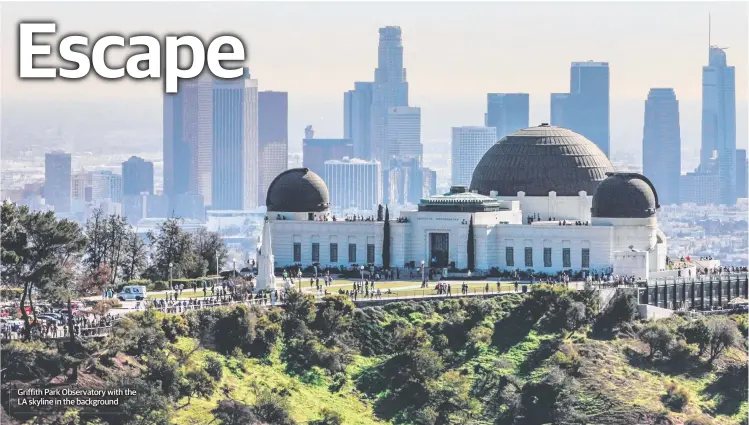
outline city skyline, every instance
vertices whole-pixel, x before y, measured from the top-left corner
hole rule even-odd
[[[343,4],[336,6],[341,16],[350,18],[339,25],[348,36],[326,41],[326,49],[312,48],[307,44],[320,39],[320,32],[310,29],[303,40],[292,36],[311,27],[301,19],[310,15],[309,5],[284,9],[283,5],[232,4],[231,8],[250,11],[251,31],[230,20],[218,22],[210,9],[197,2],[184,9],[184,23],[176,27],[190,26],[197,14],[202,19],[192,27],[201,32],[238,29],[250,49],[249,67],[261,82],[259,89],[289,91],[289,144],[292,151],[300,151],[304,124],[314,124],[321,137],[343,137],[340,93],[350,90],[353,82],[370,80],[377,59],[372,53],[377,46],[376,28],[394,24],[403,28],[404,67],[409,69],[409,103],[423,108],[423,131],[425,142],[437,138],[449,140],[451,126],[482,125],[485,95],[491,92],[528,92],[530,96],[530,125],[549,121],[549,94],[567,90],[570,62],[592,59],[611,63],[611,151],[623,148],[641,131],[631,131],[629,123],[642,121],[642,99],[652,87],[673,87],[679,95],[684,121],[700,113],[701,88],[698,74],[706,62],[707,14],[713,12],[712,42],[730,46],[729,62],[737,65],[737,113],[746,111],[746,69],[740,65],[747,63],[745,5],[737,3],[641,4],[544,4],[543,15],[533,12],[534,6],[510,3],[454,4],[438,3],[424,11],[426,17],[446,16],[443,33],[448,33],[470,16],[472,20],[458,40],[446,40],[447,34],[436,34],[415,18],[419,4],[404,3],[396,15],[393,4]],[[51,99],[86,93],[82,98],[154,99],[162,88],[153,82],[106,82],[93,78],[73,84],[23,81],[24,94],[32,98],[42,93]],[[62,32],[81,28],[95,33],[103,25],[130,33],[153,20],[161,20],[161,27],[170,27],[175,20],[164,15],[164,6],[156,2],[149,6],[152,13],[142,22],[134,20],[127,8],[117,4],[88,8],[118,11],[115,24],[107,21],[90,23],[70,14],[78,8],[76,4],[64,9],[52,4],[48,13],[58,19]],[[14,50],[13,18],[32,16],[33,11],[16,4],[4,8],[3,46]],[[504,11],[501,22],[525,42],[518,43],[490,29],[487,17],[494,11]],[[289,31],[268,28],[259,18],[283,10],[288,12]],[[579,32],[569,32],[562,19],[576,14],[590,15],[592,23],[584,23]],[[3,72],[3,92],[12,100],[20,87],[12,70]],[[699,138],[699,124],[682,126],[684,146],[692,146]],[[305,79],[298,78],[299,66],[287,66],[276,49],[285,49],[295,61],[304,61]],[[638,32],[634,35],[611,17],[637,16]],[[335,76],[320,73],[334,55],[347,58],[337,64]],[[492,50],[501,45],[502,55],[472,54],[476,49]],[[507,66],[502,57],[522,57],[522,66]],[[623,38],[639,48],[630,50],[611,42]],[[737,135],[746,135],[746,120],[737,121]],[[680,20],[658,19],[668,16],[677,7]],[[322,5],[311,10],[314,16],[330,6]],[[466,41],[462,51],[455,50],[460,40]],[[435,56],[438,46],[444,46],[444,54]],[[582,37],[594,29],[597,37]],[[529,19],[539,22],[526,29]],[[648,15],[637,12],[648,6]],[[316,84],[302,83],[314,77]],[[443,64],[435,62],[441,56]]]

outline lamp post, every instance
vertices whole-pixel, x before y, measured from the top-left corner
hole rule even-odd
[[[363,275],[364,267],[363,265],[361,266],[360,267],[361,282],[363,283],[364,279]]]
[[[170,262],[169,265],[169,285],[172,290],[174,290],[173,284],[172,281],[172,273],[173,263]]]
[[[233,266],[233,278],[236,278],[236,259],[233,258],[232,260]]]
[[[219,252],[217,249],[216,254],[216,275],[220,275],[219,262]]]
[[[422,275],[422,286],[425,282],[425,261],[423,260],[421,261]]]

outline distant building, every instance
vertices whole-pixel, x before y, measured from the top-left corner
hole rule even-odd
[[[735,67],[727,65],[726,53],[721,47],[709,46],[709,64],[703,68],[702,79],[702,139],[700,168],[702,172],[717,172],[720,176],[720,204],[735,205],[736,199],[736,131]]]
[[[287,169],[288,155],[288,92],[262,91],[258,93],[258,150],[259,178],[258,205],[265,205],[265,200],[268,187],[273,179],[279,174]]]
[[[719,189],[720,185],[718,173],[696,171],[685,175],[681,176],[679,185],[680,191],[680,202],[685,203],[692,203],[700,205],[716,204],[720,204],[720,194]]]
[[[91,198],[91,202],[97,203],[102,201],[108,199],[115,203],[121,203],[123,195],[123,183],[122,176],[111,172],[112,171],[96,171],[91,173],[91,185],[92,189]]]
[[[70,154],[60,151],[55,151],[45,154],[45,181],[44,192],[45,204],[54,208],[56,212],[66,213],[71,211],[71,199],[72,195],[71,184],[71,174],[72,162]]]
[[[377,161],[367,161],[359,159],[351,159],[346,157],[341,160],[330,160],[325,162],[325,176],[324,180],[329,189],[331,202],[341,211],[349,209],[371,210],[382,202],[381,173],[381,164]]]
[[[192,219],[204,222],[206,218],[206,211],[202,197],[202,195],[195,193],[186,193],[175,196],[177,198],[171,202],[174,207],[168,216],[171,216],[188,219]]]
[[[426,197],[433,196],[437,194],[437,172],[428,168],[422,168],[423,183],[422,187],[423,189],[422,193],[422,197]]]
[[[423,198],[431,187],[425,185],[425,177],[431,177],[427,169],[422,168],[417,158],[399,159],[391,157],[389,170],[385,172],[389,185],[383,189],[383,198],[386,203],[400,205],[404,205],[408,204],[415,205]]]
[[[126,161],[122,163],[123,195],[138,195],[144,192],[154,194],[154,170],[153,163],[137,156],[133,156]]]
[[[525,93],[487,93],[487,111],[485,115],[485,125],[496,129],[496,141],[509,134],[521,129],[529,127],[529,94]]]
[[[388,157],[402,159],[417,158],[420,164],[423,156],[423,147],[421,141],[421,110],[419,107],[397,106],[388,109],[387,126]]]
[[[345,157],[352,158],[354,149],[351,140],[347,139],[325,139],[305,138],[303,141],[303,167],[308,168],[316,174],[320,175],[324,175],[325,171],[325,162],[331,160],[341,160]],[[314,136],[313,132],[307,135]]]
[[[72,199],[77,201],[90,202],[91,200],[91,173],[81,172],[73,175],[72,178]]]
[[[672,88],[652,88],[649,93],[645,106],[643,145],[642,155],[643,173],[648,176],[658,191],[660,204],[664,205],[679,203],[680,196],[679,187],[681,172],[681,145],[679,119],[679,103]]]
[[[352,140],[354,150],[354,155],[356,158],[371,159],[372,155],[371,150],[371,134],[373,82],[354,82],[354,90],[350,90],[344,93],[344,138]]]
[[[169,200],[163,195],[146,194],[145,192],[139,195],[127,195],[123,196],[123,213],[130,224],[135,225],[142,219],[147,218],[163,218],[170,217],[169,208]]]
[[[569,93],[552,93],[551,98],[551,125],[568,128],[584,136],[595,143],[602,150],[606,156],[610,156],[610,121],[609,64],[605,62],[589,62],[572,62],[571,67]]]
[[[736,168],[737,184],[736,195],[740,198],[745,198],[749,197],[749,174],[747,160],[747,149],[738,149],[736,152]]]
[[[213,137],[212,156],[212,173],[211,208],[215,210],[246,210],[258,207],[258,81],[250,78],[250,71],[246,68],[243,77],[231,80],[213,80],[213,114],[212,133]],[[200,191],[188,191],[192,195],[201,195]],[[170,196],[172,202],[180,198]]]
[[[408,85],[406,77],[406,71],[403,66],[403,48],[401,34],[401,28],[396,26],[379,28],[378,61],[372,91],[371,122],[371,140],[370,158],[381,162],[383,169],[387,169],[390,150],[388,144],[388,125],[389,109],[393,107],[408,106]]]
[[[497,129],[493,127],[465,126],[463,127],[452,127],[451,153],[452,171],[452,185],[457,185],[468,186],[471,181],[474,169],[480,160],[484,155],[498,140]]]
[[[180,81],[178,92],[173,94],[164,94],[163,101],[163,176],[164,194],[170,197],[181,193],[194,192],[202,193],[206,202],[211,203],[213,155],[212,157],[213,143],[214,90],[212,77],[205,77]]]

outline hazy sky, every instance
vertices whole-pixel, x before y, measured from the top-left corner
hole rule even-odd
[[[531,96],[531,124],[548,118],[549,93],[569,91],[569,62],[586,60],[609,61],[611,71],[612,141],[616,149],[616,126],[624,128],[623,120],[636,120],[641,141],[642,110],[617,113],[617,104],[643,104],[650,87],[673,87],[683,106],[698,110],[681,112],[685,116],[697,115],[701,96],[701,68],[708,60],[708,13],[712,13],[712,43],[728,47],[728,63],[736,66],[737,104],[746,113],[748,52],[747,3],[645,2],[630,3],[502,2],[464,3],[391,2],[371,3],[235,3],[134,2],[130,3],[33,3],[2,4],[2,76],[0,88],[5,108],[13,98],[74,100],[118,98],[161,99],[162,82],[104,81],[95,77],[76,82],[41,82],[17,80],[17,21],[53,19],[58,22],[58,34],[85,33],[93,38],[108,33],[196,33],[208,38],[228,31],[242,36],[250,53],[248,64],[261,89],[289,91],[291,115],[291,137],[301,134],[304,123],[313,123],[321,136],[341,136],[343,91],[353,88],[353,81],[372,81],[377,58],[378,27],[401,25],[411,105],[423,107],[425,138],[439,134],[449,138],[449,126],[482,124],[487,92],[529,92]],[[746,126],[746,116],[740,116],[740,135]]]

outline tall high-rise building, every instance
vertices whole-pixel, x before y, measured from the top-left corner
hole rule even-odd
[[[568,128],[584,136],[595,143],[606,155],[610,156],[610,129],[609,64],[605,62],[572,62],[571,67],[569,93],[552,93],[551,98],[551,125]]]
[[[680,203],[692,203],[702,205],[716,204],[720,203],[720,195],[719,191],[720,183],[719,178],[717,173],[709,172],[702,172],[698,170],[680,177]]]
[[[122,163],[122,191],[124,196],[135,195],[139,195],[144,192],[150,194],[154,194],[154,170],[153,163],[136,156],[132,156],[126,161]]]
[[[354,149],[352,142],[348,139],[317,139],[312,137],[303,139],[303,167],[307,168],[322,177],[325,175],[325,162],[331,160],[341,160],[345,157],[352,158]],[[313,136],[313,134],[308,134],[308,136]]]
[[[525,93],[487,93],[487,111],[485,115],[485,126],[496,128],[496,135],[498,140],[518,130],[529,127],[529,94]]]
[[[720,183],[720,204],[733,205],[736,201],[736,104],[735,95],[735,67],[727,65],[726,53],[724,49],[710,45],[709,52],[709,64],[703,68],[702,79],[702,138],[700,167],[702,172],[718,172]]]
[[[206,203],[211,203],[213,152],[213,78],[206,76],[190,80],[181,80],[177,93],[163,95],[163,171],[164,193],[169,199],[174,199],[176,195],[190,192],[199,193],[203,196]]]
[[[352,140],[354,148],[354,155],[358,158],[368,159],[371,158],[371,123],[372,117],[371,113],[372,101],[373,83],[369,82],[354,82],[355,88],[344,93],[344,138]]]
[[[680,203],[680,195],[679,186],[681,171],[681,146],[679,116],[679,103],[672,88],[652,88],[649,93],[645,105],[642,160],[643,166],[643,173],[649,178],[656,188],[660,203],[664,205]]]
[[[72,178],[71,172],[72,164],[71,154],[59,151],[54,151],[45,154],[45,173],[44,196],[46,204],[54,207],[56,212],[67,213],[71,211],[71,202],[72,192],[71,188]]]
[[[390,204],[404,205],[407,204],[417,205],[421,198],[425,196],[430,187],[431,182],[425,182],[425,178],[431,177],[428,169],[422,168],[418,158],[414,157],[410,158],[391,158],[389,170],[384,172],[388,185],[383,187],[383,196],[386,202]]]
[[[423,147],[421,141],[421,109],[418,107],[398,106],[388,108],[387,129],[388,157],[402,159],[417,158],[420,164],[423,156]]]
[[[88,187],[90,195],[91,181],[91,174],[86,172],[80,172],[72,175],[72,199],[77,201],[88,202],[92,201],[89,196],[88,200],[86,196],[87,190]]]
[[[349,209],[372,210],[382,202],[381,175],[381,167],[379,162],[356,159],[346,157],[341,160],[329,160],[325,162],[324,180],[329,189],[331,205],[335,208],[341,210]]]
[[[469,186],[476,166],[484,155],[498,140],[497,131],[495,127],[466,126],[462,127],[452,127],[451,153],[452,185],[458,185]]]
[[[211,208],[215,210],[248,210],[258,206],[258,81],[250,78],[249,69],[245,68],[244,74],[240,78],[213,81],[212,164],[212,197]]]
[[[745,198],[749,197],[749,166],[747,160],[747,149],[736,149],[736,180],[737,184],[736,189],[736,194],[737,198]]]
[[[121,203],[123,198],[123,182],[122,175],[106,170],[99,171],[91,172],[91,185],[92,189],[91,202],[98,203],[103,200],[107,199],[115,203]]]
[[[288,159],[288,92],[262,91],[258,95],[258,152],[259,176],[258,205],[265,205],[266,196],[269,185],[275,177],[287,169]]]
[[[389,108],[400,106],[408,106],[408,84],[406,80],[406,71],[403,66],[403,50],[400,27],[388,26],[379,29],[378,66],[375,70],[374,82],[372,88],[371,125],[371,159],[378,160],[385,169],[389,163],[387,157],[390,151],[388,144],[388,124]]]

